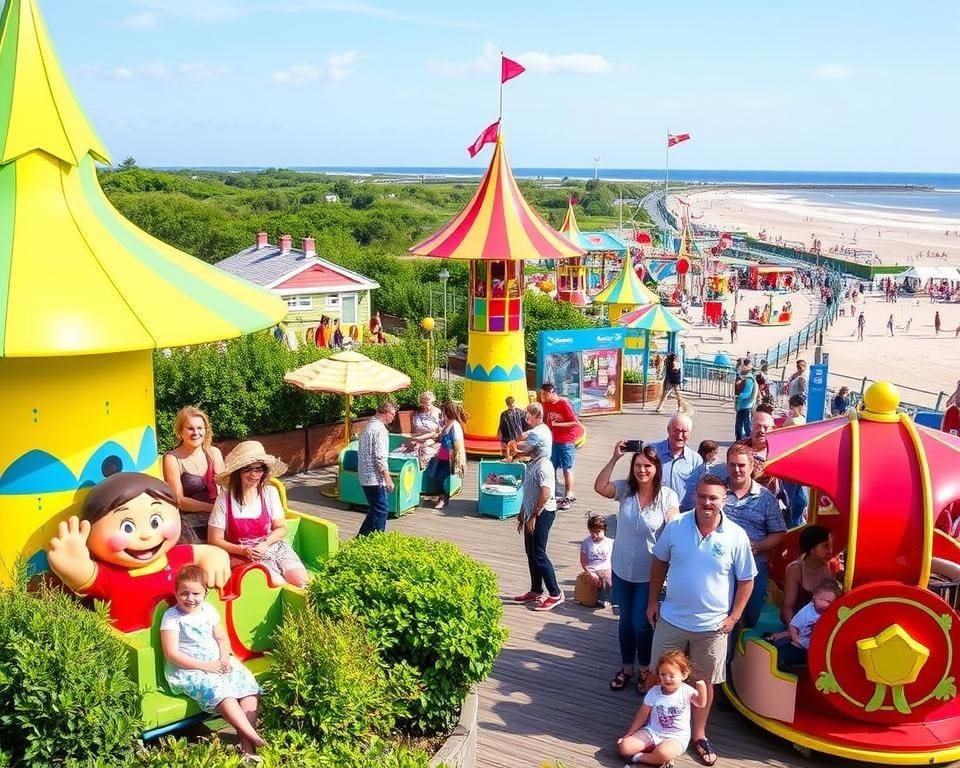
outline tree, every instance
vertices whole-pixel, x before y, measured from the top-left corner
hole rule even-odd
[[[131,170],[137,168],[136,160],[132,156],[128,156],[118,165],[118,170],[124,171]]]

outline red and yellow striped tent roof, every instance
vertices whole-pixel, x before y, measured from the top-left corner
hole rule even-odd
[[[408,249],[415,255],[468,260],[513,260],[564,259],[582,256],[585,252],[555,230],[530,207],[520,192],[509,166],[501,137],[499,137],[487,172],[473,198],[455,218],[428,238]]]

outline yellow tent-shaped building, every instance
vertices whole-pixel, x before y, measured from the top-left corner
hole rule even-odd
[[[270,326],[284,317],[287,307],[270,293],[221,271],[167,245],[136,228],[113,208],[98,185],[96,163],[110,163],[109,155],[82,112],[60,68],[34,0],[7,0],[0,22],[0,399],[5,403],[4,440],[0,442],[0,523],[5,533],[0,545],[0,559],[7,570],[21,554],[42,568],[44,547],[59,520],[76,510],[86,489],[116,470],[159,472],[154,417],[152,349],[231,338]]]

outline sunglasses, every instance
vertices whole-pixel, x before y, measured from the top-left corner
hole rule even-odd
[[[262,464],[244,467],[240,471],[243,473],[264,473],[267,471],[267,467]]]

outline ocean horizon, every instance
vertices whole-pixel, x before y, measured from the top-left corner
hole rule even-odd
[[[744,170],[670,169],[670,181],[698,184],[734,184],[771,186],[878,187],[918,188],[929,191],[960,192],[960,173],[896,172]],[[331,175],[381,176],[422,176],[432,178],[480,178],[486,171],[486,165],[468,166],[283,166],[290,170]],[[581,180],[594,178],[595,172],[593,167],[513,167],[516,178],[557,180],[565,178]],[[664,169],[601,168],[598,177],[605,182],[656,182],[664,180]],[[225,172],[253,172],[267,170],[267,166],[166,166],[158,170],[203,170]]]

